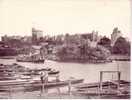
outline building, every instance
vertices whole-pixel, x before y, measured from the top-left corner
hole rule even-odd
[[[21,40],[22,42],[31,43],[32,43],[32,37],[30,36],[24,36]]]
[[[1,37],[1,41],[6,42],[8,41],[8,39],[7,35],[5,35]]]
[[[98,32],[96,31],[97,32],[93,31],[92,33],[78,33],[74,35],[65,34],[67,35],[65,35],[65,39],[64,44],[67,45],[75,44],[78,45],[86,45],[95,47],[99,39]]]
[[[5,35],[1,37],[1,40],[5,42],[10,42],[8,41],[14,39],[17,40],[21,40],[23,38],[21,36],[17,36],[13,35],[15,36],[9,36]]]
[[[117,39],[121,36],[122,36],[122,34],[120,30],[119,31],[117,27],[113,29],[113,33],[111,35],[111,46],[115,46],[114,45]]]
[[[98,32],[96,31],[92,31],[91,36],[91,40],[93,41],[97,41],[98,39]]]
[[[67,33],[64,37],[64,44],[68,46],[68,45],[75,44],[80,44],[81,38],[81,36],[79,34],[71,35]]]
[[[92,33],[85,33],[81,34],[81,37],[85,39],[89,39],[91,41],[98,41],[98,32],[96,31],[92,31]]]
[[[42,37],[43,37],[43,31],[33,28],[32,29],[32,43],[36,44],[38,40]]]

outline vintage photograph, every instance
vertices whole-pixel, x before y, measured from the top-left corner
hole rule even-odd
[[[132,4],[131,0],[0,0],[0,99],[130,99],[131,95],[130,67],[131,59],[131,34],[132,30],[131,17],[131,12]]]

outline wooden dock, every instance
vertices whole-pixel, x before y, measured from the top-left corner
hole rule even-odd
[[[100,85],[99,81],[98,83],[87,83],[78,85],[74,87],[75,89],[74,93],[84,95],[115,95],[119,96],[123,95],[121,96],[125,95],[123,96],[130,95],[130,82],[122,80],[120,80],[120,88],[117,87],[117,80],[116,80],[112,82],[107,82],[109,81],[105,82],[102,82],[102,90],[100,90]]]

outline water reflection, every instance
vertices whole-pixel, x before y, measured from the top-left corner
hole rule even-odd
[[[45,89],[42,87],[41,86],[40,93],[40,98],[46,98],[50,95],[55,95],[60,98],[61,98],[61,87],[49,88],[51,89],[45,88]],[[43,89],[44,89],[44,90],[43,91]]]

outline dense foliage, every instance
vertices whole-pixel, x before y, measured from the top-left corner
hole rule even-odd
[[[126,41],[126,39],[122,37],[119,37],[115,43],[113,47],[113,53],[116,54],[129,54],[130,56],[130,52],[131,48],[130,50],[131,46],[130,48],[130,42]]]
[[[17,55],[17,51],[15,49],[9,48],[0,48],[0,56],[12,56]]]
[[[86,46],[88,45],[84,45],[78,46],[72,45],[70,46],[63,46],[58,50],[57,55],[60,59],[61,60],[88,60],[86,61],[91,60],[106,60],[108,56],[109,57],[110,55],[110,51],[105,48],[102,46],[98,46],[94,48],[92,47]]]
[[[104,46],[105,47],[110,50],[111,50],[111,40],[109,38],[105,37],[103,37],[103,39],[102,37],[98,43],[98,45]]]

